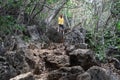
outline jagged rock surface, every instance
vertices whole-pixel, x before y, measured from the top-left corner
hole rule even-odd
[[[3,80],[9,80],[9,78],[10,78],[17,75],[15,68],[7,62],[7,60],[4,56],[0,56],[0,79]]]
[[[74,45],[79,45],[81,43],[85,43],[85,32],[84,34],[85,30],[81,27],[75,27],[75,28],[71,30],[73,31],[71,31],[65,35],[65,40],[64,44],[67,45],[71,45],[69,44]]]
[[[48,68],[54,68],[52,69],[56,68],[55,69],[62,67],[69,66],[70,65],[69,60],[69,56],[65,55],[54,55],[56,54],[53,55],[49,54],[51,55],[47,55],[45,59],[46,65]]]
[[[65,37],[69,36],[67,37],[69,38],[65,38],[65,42],[63,43],[57,43],[63,41],[63,37],[58,35],[60,35],[60,34],[51,28],[52,29],[48,31],[47,36],[49,38],[48,42],[48,46],[43,48],[41,44],[35,43],[34,42],[20,47],[14,48],[16,46],[13,46],[10,50],[11,45],[5,49],[3,50],[0,46],[1,53],[0,54],[4,54],[5,55],[0,55],[0,80],[9,80],[11,77],[11,80],[119,80],[120,78],[117,74],[116,76],[113,72],[110,73],[108,67],[107,69],[100,67],[96,61],[94,52],[89,49],[86,49],[88,44],[84,43],[84,39],[85,35],[82,31],[80,27],[80,29],[78,28],[73,29],[71,33],[70,31],[70,34],[65,34]],[[9,42],[7,40],[7,44],[4,46],[7,46]],[[50,43],[50,41],[54,42],[58,42],[56,43]],[[32,72],[29,74],[27,74],[27,72]],[[4,50],[8,50],[9,48],[9,51],[4,51]],[[21,75],[24,75],[22,78]],[[13,41],[16,40],[15,38]],[[18,40],[17,40],[18,42],[20,41]],[[22,44],[21,42],[20,45]]]
[[[63,37],[61,33],[57,32],[58,31],[53,28],[49,28],[46,34],[50,41],[54,42],[59,43],[63,42]]]
[[[97,63],[95,59],[95,54],[93,53],[94,52],[88,49],[77,49],[69,53],[70,59],[71,64],[70,62],[71,66],[79,65],[83,67],[85,70],[89,69],[91,66],[96,65],[97,65]]]
[[[109,71],[103,68],[95,66],[92,67],[87,71],[90,75],[91,76],[91,80],[119,80],[120,78],[120,77],[115,75]]]
[[[30,72],[22,74],[10,79],[11,80],[35,80],[35,79],[32,73]]]
[[[48,76],[48,80],[75,80],[75,79],[78,74],[81,74],[85,71],[81,68],[83,67],[77,66],[73,66],[75,67],[63,67],[57,70],[51,71]]]

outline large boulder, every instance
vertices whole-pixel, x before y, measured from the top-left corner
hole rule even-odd
[[[91,80],[120,80],[120,77],[116,75],[110,71],[107,70],[103,68],[96,66],[94,66],[92,67],[86,71],[90,74],[91,78]]]
[[[57,30],[51,27],[52,28],[49,28],[46,34],[50,41],[54,42],[59,43],[63,42],[63,35],[61,33],[57,32]]]
[[[44,55],[43,54],[41,58],[40,53],[42,53],[38,50],[40,49],[32,49],[34,50],[30,49],[26,49],[25,52],[25,60],[29,66],[32,71],[33,69],[33,73],[38,75],[42,73],[43,70],[46,70],[44,69],[45,67],[44,60],[43,59]]]
[[[120,61],[116,58],[108,58],[108,62],[113,63],[114,67],[119,70],[120,70]]]
[[[85,30],[81,27],[77,27],[73,28],[70,32],[65,35],[65,40],[64,44],[67,45],[71,44],[72,45],[77,45],[81,43],[85,43]]]
[[[17,74],[20,74],[26,72],[30,70],[30,68],[25,59],[25,55],[24,51],[20,50],[16,51],[13,51],[15,52],[11,51],[7,52],[5,55],[9,64],[13,66],[17,72]]]
[[[65,45],[66,54],[68,54],[74,50],[77,49],[87,49],[87,44],[85,43],[79,43],[81,44],[76,45],[78,44],[74,45]]]
[[[70,59],[70,65],[73,66],[78,65],[82,66],[85,70],[89,69],[91,66],[96,65],[97,65],[96,59],[95,58],[95,54],[93,53],[94,52],[89,49],[77,49],[69,53]]]
[[[12,77],[16,76],[17,75],[16,71],[14,67],[8,63],[7,59],[3,56],[0,56],[0,80],[8,80]]]
[[[22,48],[23,48],[23,49],[27,47],[26,43],[24,43],[26,42],[22,40],[22,36],[15,36],[16,42],[15,44],[16,46],[15,45],[16,49],[15,50]]]
[[[40,37],[39,33],[37,29],[37,26],[35,25],[31,26],[27,26],[27,29],[33,41],[34,40],[38,40]]]
[[[5,52],[8,50],[15,50],[16,49],[16,45],[15,47],[16,43],[17,43],[15,38],[13,37],[15,36],[8,36],[10,35],[4,37],[2,42],[1,43],[2,48],[6,50]]]
[[[114,57],[118,59],[120,62],[120,53],[119,55],[120,52],[119,48],[111,46],[107,49],[106,54],[106,56],[109,57]]]
[[[48,74],[48,80],[76,80],[77,75],[80,74],[84,73],[84,70],[79,66],[75,66],[71,67],[61,67],[60,69],[52,71]]]
[[[76,80],[91,80],[91,77],[89,73],[87,72],[84,73],[77,76]]]
[[[34,71],[34,73],[37,74],[41,74],[41,73],[43,70],[44,64],[42,64],[43,62],[41,61],[39,56],[37,55],[34,54],[36,53],[30,53],[29,51],[21,49],[20,49],[16,51],[10,51],[6,52],[4,56],[0,56],[0,79],[3,80],[9,80],[10,78],[20,74],[25,73],[31,71],[35,70]]]
[[[57,69],[61,67],[69,66],[69,56],[65,55],[60,55],[52,54],[48,54],[45,58],[45,63],[47,67],[53,69]]]
[[[69,53],[76,49],[75,45],[67,45],[66,47],[65,45],[66,54],[69,55]]]

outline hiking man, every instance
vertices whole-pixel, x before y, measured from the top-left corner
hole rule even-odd
[[[58,18],[58,23],[59,27],[58,28],[58,32],[62,32],[63,35],[64,33],[64,19],[62,15],[61,14]]]

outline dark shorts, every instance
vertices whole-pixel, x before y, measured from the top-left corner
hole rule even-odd
[[[63,30],[64,30],[64,26],[60,24],[59,23],[59,28]]]

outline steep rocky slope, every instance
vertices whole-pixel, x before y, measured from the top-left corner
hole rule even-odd
[[[55,38],[54,36],[50,39],[50,42],[47,46],[47,43],[40,43],[36,41],[28,43],[25,44],[18,38],[19,39],[17,44],[16,45],[17,47],[13,46],[16,48],[10,48],[12,49],[8,50],[2,46],[1,45],[0,51],[1,55],[0,56],[0,80],[44,80],[120,80],[120,72],[117,68],[116,70],[114,63],[115,61],[108,59],[110,60],[106,63],[100,63],[96,58],[95,54],[92,50],[88,49],[87,48],[87,44],[83,41],[84,39],[83,34],[80,30],[82,29],[75,29],[73,30],[67,34],[65,34],[64,42],[62,43],[57,43],[51,42],[52,39]],[[57,36],[59,35],[56,35],[59,39],[60,41],[60,37]],[[23,47],[21,44],[23,44],[25,45]],[[61,39],[63,39],[62,36]]]

